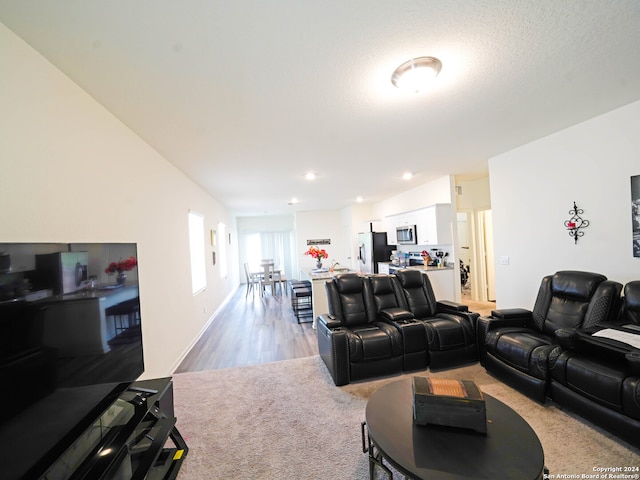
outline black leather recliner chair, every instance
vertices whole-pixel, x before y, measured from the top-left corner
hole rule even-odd
[[[640,447],[640,350],[627,343],[601,336],[593,336],[595,332],[607,333],[606,328],[637,335],[640,340],[640,280],[625,284],[622,307],[614,325],[603,324],[582,330],[564,329],[556,332],[560,346],[556,349],[550,358],[550,396],[556,404],[576,412],[585,418],[635,445]]]
[[[549,382],[549,355],[557,346],[556,330],[564,328],[585,328],[609,321],[616,317],[622,285],[599,274],[579,271],[560,271],[543,279],[532,311],[524,309],[493,310],[491,317],[479,317],[477,330],[481,364],[493,375],[541,403],[545,403]]]
[[[424,327],[426,334],[429,367],[434,370],[448,368],[474,362],[478,360],[475,330],[475,324],[479,315],[469,311],[467,306],[451,301],[436,300],[431,284],[427,275],[415,269],[403,269],[395,273],[407,303],[407,308]]]
[[[317,334],[319,353],[337,386],[344,385],[352,381],[378,376],[401,373],[403,365],[403,348],[401,334],[392,324],[378,320],[377,314],[369,284],[366,278],[352,273],[336,275],[332,280],[326,282],[329,308],[329,314],[317,316]]]
[[[381,320],[391,323],[401,333],[403,349],[403,371],[426,369],[428,362],[428,350],[427,339],[423,323],[415,319],[413,314],[409,311],[406,299],[397,278],[393,275],[371,275],[367,277],[372,294],[377,316]]]

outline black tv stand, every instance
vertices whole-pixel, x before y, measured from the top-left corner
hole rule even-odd
[[[141,387],[139,386],[134,386],[137,384],[132,384],[132,385],[128,390],[130,391],[149,394],[155,394],[159,393],[157,389]]]
[[[173,409],[173,384],[171,378],[156,379],[134,382],[111,406],[48,471],[44,478],[70,478],[81,480],[141,480],[145,479],[174,480],[188,451],[188,447],[176,427],[176,420]]]

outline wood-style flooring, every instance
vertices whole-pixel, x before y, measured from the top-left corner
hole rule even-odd
[[[230,300],[224,304],[216,314],[207,329],[175,371],[177,373],[236,367],[310,356],[318,354],[316,335],[311,323],[298,324],[290,303],[291,299],[289,295],[273,296],[268,294],[262,298],[258,294],[245,296],[247,286],[241,285],[234,293]],[[468,304],[471,311],[489,315],[491,309],[495,309],[495,303],[472,302],[463,296],[463,303]]]
[[[262,298],[259,293],[246,295],[246,285],[241,285],[234,293],[232,297],[217,313],[207,329],[176,370],[176,373],[235,367],[310,356],[318,354],[316,335],[311,323],[298,323],[291,307],[291,297],[287,295],[277,295],[273,296],[268,293]]]

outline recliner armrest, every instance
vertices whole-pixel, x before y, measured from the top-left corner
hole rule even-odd
[[[476,340],[482,364],[483,362],[485,340],[489,331],[495,329],[503,327],[524,327],[528,326],[529,320],[532,319],[532,312],[524,309],[505,309],[501,310],[493,310],[491,316],[481,316],[477,319],[476,326]]]
[[[630,352],[625,355],[625,359],[629,368],[631,375],[640,375],[640,352]]]
[[[322,314],[318,316],[316,320],[317,324],[321,324],[325,325],[329,329],[334,329],[342,326],[342,322],[336,317],[332,315],[327,313],[328,314]]]
[[[469,311],[468,306],[463,304],[452,301],[446,300],[441,300],[436,302],[437,308],[438,313],[461,312],[465,312]]]
[[[559,329],[554,332],[559,345],[566,350],[574,350],[578,349],[580,344],[580,340],[579,335],[576,329],[565,328],[567,329]]]
[[[414,315],[409,311],[405,309],[401,308],[387,308],[389,309],[384,309],[379,312],[379,318],[384,321],[392,323],[401,323],[414,320]]]
[[[318,351],[320,356],[324,362],[336,386],[348,384],[350,380],[348,332],[346,328],[339,326],[338,322],[331,321],[331,315],[321,315],[317,317],[317,333]],[[327,327],[333,323],[333,328]]]
[[[585,354],[590,354],[600,356],[611,361],[622,362],[626,362],[630,361],[625,357],[630,353],[636,353],[632,346],[607,338],[591,335],[598,329],[558,329],[555,333],[561,347]],[[564,330],[571,330],[571,339],[562,338],[557,334],[564,335]]]
[[[481,316],[478,320],[478,328],[482,328],[485,333],[492,329],[504,327],[527,327],[532,317],[532,312],[525,309],[505,309],[501,310],[493,310],[490,316]]]
[[[514,308],[510,309],[505,309],[493,310],[490,315],[495,319],[522,319],[528,322],[532,317],[532,312],[529,310],[521,308]]]

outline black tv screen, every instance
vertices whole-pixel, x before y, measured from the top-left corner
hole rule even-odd
[[[92,445],[82,445],[78,440],[96,420],[144,370],[138,278],[137,247],[135,243],[0,243],[0,383],[3,393],[0,397],[0,457],[0,470],[3,479],[36,479],[42,477],[57,460],[71,448],[78,451],[75,461],[82,462],[83,449],[90,450]]]

